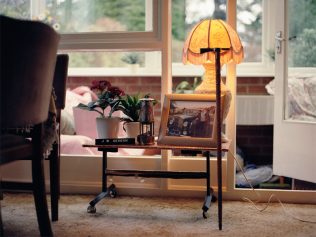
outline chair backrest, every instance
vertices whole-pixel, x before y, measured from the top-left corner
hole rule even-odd
[[[60,36],[49,26],[43,23],[39,22],[24,20],[19,20],[3,16],[0,16],[0,32],[1,38],[0,42],[1,48],[1,76],[0,80],[1,98],[1,112],[1,127],[8,127],[23,126],[31,124],[37,124],[44,121],[48,115],[49,101],[50,101],[58,44]]]
[[[59,54],[57,57],[54,76],[53,85],[57,99],[56,98],[55,104],[57,109],[64,109],[65,105],[66,89],[66,85],[68,73],[68,68],[69,56],[66,54]]]

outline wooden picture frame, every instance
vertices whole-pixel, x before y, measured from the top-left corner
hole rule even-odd
[[[216,147],[217,143],[216,104],[216,99],[215,95],[197,94],[167,94],[164,99],[164,101],[157,144],[173,145],[194,146]],[[224,93],[221,97],[221,110],[224,111],[223,105],[224,105],[225,96]],[[223,112],[222,113],[221,118],[223,118]]]

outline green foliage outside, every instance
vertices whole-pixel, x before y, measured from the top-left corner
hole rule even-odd
[[[30,6],[30,1],[28,0],[0,0],[0,14],[6,15],[9,16],[16,18],[25,19],[30,19],[30,10],[29,12]]]
[[[303,0],[305,1],[290,0],[289,25],[290,26],[289,37],[293,39],[291,39],[289,45],[289,65],[293,67],[316,67],[316,0]]]
[[[316,29],[305,29],[300,33],[298,37],[295,41],[296,44],[294,48],[293,46],[292,57],[290,62],[292,66],[299,67],[316,67]]]

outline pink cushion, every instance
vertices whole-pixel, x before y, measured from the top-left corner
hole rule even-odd
[[[75,129],[77,135],[82,135],[87,136],[94,139],[98,137],[97,135],[96,124],[96,118],[100,115],[96,112],[84,110],[74,107],[73,110],[74,119]],[[120,125],[119,133],[119,137],[126,137],[126,135],[123,129],[122,122]],[[123,113],[121,111],[117,111],[113,113],[113,116],[122,117]],[[108,107],[108,109],[106,111],[110,109]]]
[[[64,154],[71,154],[90,155],[99,155],[102,153],[95,148],[88,148],[81,146],[84,144],[94,144],[94,140],[90,138],[85,136],[75,135],[61,135],[61,153]]]

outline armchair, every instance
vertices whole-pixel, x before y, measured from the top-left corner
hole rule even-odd
[[[32,187],[37,217],[38,224],[41,236],[53,236],[47,205],[43,164],[44,156],[43,139],[45,139],[43,132],[43,122],[47,119],[51,95],[56,56],[59,39],[59,35],[50,27],[42,23],[38,22],[23,20],[19,20],[3,16],[0,16],[1,48],[1,69],[0,88],[1,92],[0,113],[1,117],[0,122],[0,168],[5,168],[4,164],[15,161],[30,159],[32,168]],[[14,128],[27,128],[31,126],[32,128],[30,135],[31,139],[27,139],[22,135],[9,133]]]

